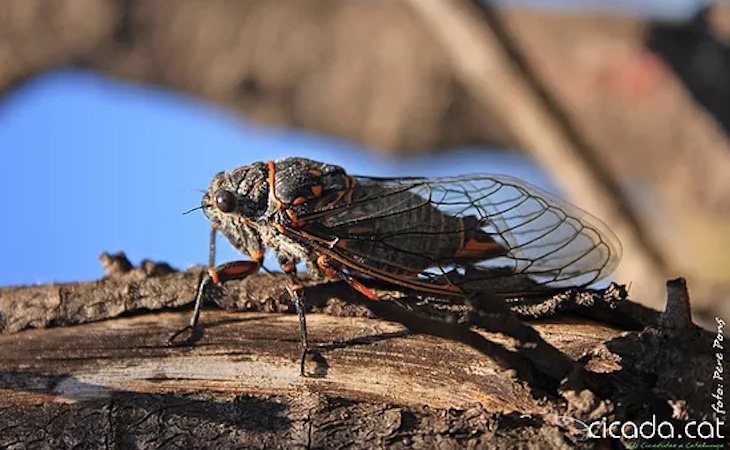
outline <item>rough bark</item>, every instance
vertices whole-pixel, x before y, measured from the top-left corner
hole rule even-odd
[[[59,287],[32,286],[0,289],[0,310],[6,319],[0,341],[0,442],[4,448],[194,447],[199,448],[261,447],[444,448],[597,448],[601,441],[575,442],[565,416],[587,420],[602,418],[642,420],[653,414],[670,420],[712,418],[709,381],[715,362],[711,336],[689,322],[688,297],[683,282],[672,282],[667,315],[643,315],[646,325],[631,333],[577,316],[561,316],[532,323],[543,343],[504,316],[499,323],[475,320],[476,326],[444,322],[409,312],[388,301],[364,300],[341,284],[307,285],[306,300],[315,314],[307,315],[313,351],[307,363],[307,377],[298,376],[297,316],[280,312],[293,310],[281,276],[264,274],[228,284],[217,301],[229,309],[246,309],[250,312],[204,311],[201,328],[185,341],[169,342],[170,337],[187,323],[189,312],[146,312],[179,305],[191,297],[201,271],[173,272],[167,265],[148,262],[133,269],[121,255],[102,257],[109,275],[103,281],[63,285],[66,295],[56,297]],[[54,319],[37,314],[42,304],[53,304]],[[617,316],[632,311],[626,299],[614,308]],[[495,305],[476,305],[487,316],[501,312]],[[106,307],[79,308],[85,302],[106,303]],[[65,327],[45,328],[102,319],[106,320]],[[555,372],[563,357],[568,366]],[[389,320],[376,321],[372,311]]]

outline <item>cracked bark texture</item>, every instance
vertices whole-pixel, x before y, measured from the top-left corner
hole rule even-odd
[[[548,361],[553,350],[572,363],[578,371],[549,383],[547,377],[507,365],[498,352],[520,353],[521,337],[505,327],[501,332],[399,316],[389,301],[358,303],[356,293],[340,284],[306,285],[311,350],[306,377],[299,377],[297,317],[286,293],[283,274],[264,274],[229,283],[216,301],[230,312],[207,309],[202,314],[202,326],[188,342],[169,343],[170,336],[188,322],[190,311],[166,311],[190,300],[201,269],[177,272],[166,265],[147,261],[135,269],[122,254],[101,256],[108,276],[96,282],[66,284],[54,320],[36,320],[41,306],[27,307],[60,287],[36,286],[0,289],[0,310],[7,319],[0,340],[0,443],[3,448],[335,448],[601,448],[607,441],[576,441],[560,418],[642,420],[654,414],[667,420],[714,418],[708,402],[714,359],[711,335],[689,322],[688,294],[682,281],[671,282],[666,315],[646,315],[647,324],[631,332],[576,316],[564,315],[530,323],[552,350],[536,355],[534,361]],[[106,308],[82,309],[78,305],[106,299]],[[377,321],[368,308],[389,319]]]

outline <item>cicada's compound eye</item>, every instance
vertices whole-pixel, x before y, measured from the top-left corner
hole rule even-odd
[[[214,195],[214,199],[216,207],[222,212],[226,213],[231,212],[235,209],[235,196],[231,191],[220,189]]]

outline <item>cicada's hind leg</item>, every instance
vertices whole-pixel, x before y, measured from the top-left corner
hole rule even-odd
[[[300,343],[301,347],[300,362],[300,375],[305,376],[304,366],[308,350],[308,339],[304,301],[304,287],[298,277],[296,269],[296,262],[289,260],[284,260],[280,259],[279,263],[283,271],[289,277],[289,288],[290,294],[294,302],[298,316],[300,332]]]

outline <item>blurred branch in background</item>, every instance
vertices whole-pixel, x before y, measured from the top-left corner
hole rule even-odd
[[[730,292],[730,150],[723,124],[727,128],[728,83],[726,6],[712,6],[688,24],[656,24],[628,17],[555,14],[507,8],[480,14],[481,5],[469,2],[292,0],[279,2],[222,0],[137,2],[130,0],[17,0],[4,2],[0,14],[0,89],[5,92],[45,70],[71,66],[89,68],[123,79],[155,84],[199,96],[234,109],[259,122],[299,127],[354,139],[393,155],[468,145],[487,145],[522,149],[534,155],[575,202],[605,219],[624,241],[625,263],[617,279],[632,284],[632,297],[660,306],[663,277],[679,274],[687,276],[699,313],[729,315],[727,297]]]
[[[413,7],[420,12],[441,38],[445,47],[450,48],[456,73],[475,98],[498,111],[506,124],[516,137],[517,147],[529,149],[539,162],[576,201],[608,222],[628,249],[623,264],[625,275],[642,280],[646,286],[660,286],[666,272],[666,265],[660,253],[614,179],[607,171],[598,154],[574,126],[546,87],[537,79],[495,10],[483,3],[472,2],[473,9],[465,2],[426,2],[411,0]],[[649,291],[650,299],[658,293]],[[647,292],[643,291],[640,297],[647,298]]]

